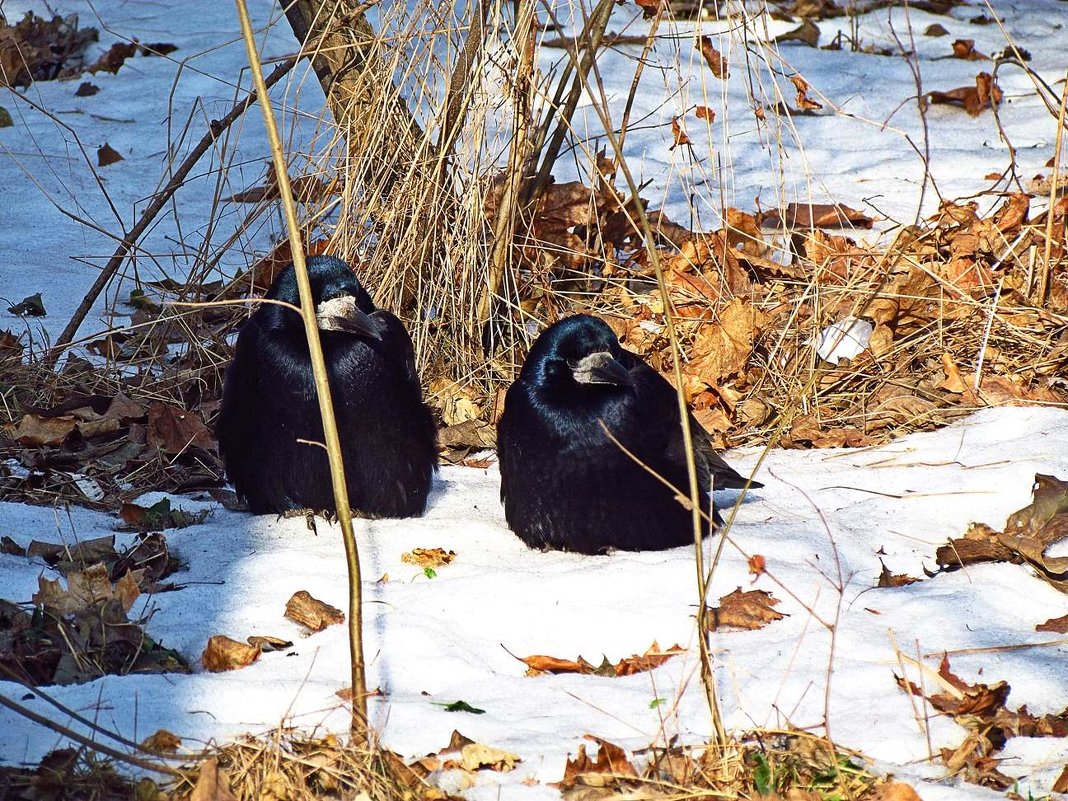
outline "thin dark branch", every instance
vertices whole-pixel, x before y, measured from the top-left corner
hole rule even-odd
[[[117,273],[135,244],[175,193],[184,183],[190,172],[212,145],[218,136],[240,118],[257,99],[254,90],[237,104],[222,118],[213,122],[208,130],[174,173],[165,187],[155,197],[138,221],[122,240],[111,258],[95,280],[50,351],[45,354],[43,362],[48,367],[54,366],[62,352],[70,346],[85,318],[100,295]],[[266,85],[272,86],[288,73],[297,62],[294,57],[280,63],[270,75],[265,78]]]

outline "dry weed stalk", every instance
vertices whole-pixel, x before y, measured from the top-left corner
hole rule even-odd
[[[366,744],[370,739],[367,711],[367,695],[362,634],[362,581],[338,431],[331,396],[329,378],[320,340],[315,304],[305,261],[305,254],[284,152],[271,104],[245,0],[235,0],[248,57],[270,144],[277,181],[292,249],[294,269],[301,302],[301,309],[323,424],[325,445],[328,456],[337,516],[342,532],[348,571],[349,605],[348,609],[352,703],[351,732],[357,743]]]

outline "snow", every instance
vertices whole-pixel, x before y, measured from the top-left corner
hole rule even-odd
[[[945,717],[916,721],[909,698],[894,684],[894,672],[921,679],[911,659],[935,668],[943,650],[981,649],[951,656],[953,670],[966,680],[1011,683],[1010,707],[1057,713],[1068,705],[1064,644],[1034,625],[1068,613],[1068,600],[1016,564],[979,565],[896,589],[873,589],[883,561],[892,571],[922,578],[938,546],[976,520],[1000,528],[1009,513],[1027,504],[1035,472],[1068,477],[1068,410],[1013,408],[987,410],[941,431],[912,435],[879,449],[769,452],[756,477],[767,485],[742,502],[709,595],[713,600],[739,587],[772,591],[787,617],[761,630],[712,635],[721,703],[729,727],[820,726],[827,706],[832,737],[918,787],[924,799],[993,799],[993,792],[948,780],[927,749],[957,746],[965,732]],[[701,743],[710,730],[697,670],[693,555],[688,549],[595,557],[530,551],[505,527],[496,469],[442,467],[425,518],[357,523],[365,585],[365,637],[373,724],[386,746],[410,758],[443,748],[453,730],[523,757],[515,772],[482,774],[469,799],[557,798],[557,791],[522,780],[556,781],[587,731],[634,750],[673,736]],[[135,57],[115,75],[86,76],[103,90],[91,98],[73,97],[79,81],[39,83],[23,93],[50,117],[9,95],[1,96],[16,125],[0,131],[0,265],[0,297],[14,302],[41,290],[49,315],[37,320],[3,319],[38,347],[57,336],[120,238],[166,179],[169,159],[182,156],[210,118],[222,116],[248,81],[233,7],[201,0],[174,14],[170,3],[58,0],[51,6],[103,28],[97,54],[121,38],[174,42],[180,49],[171,59]],[[923,142],[911,73],[904,59],[781,45],[782,69],[800,71],[813,87],[809,95],[852,114],[794,118],[779,131],[756,124],[746,98],[750,85],[771,94],[767,69],[747,75],[739,38],[717,40],[733,71],[726,85],[712,78],[689,38],[726,27],[708,22],[664,25],[661,34],[683,38],[680,47],[658,48],[636,101],[626,153],[654,206],[663,201],[677,222],[715,228],[721,198],[746,210],[789,201],[840,202],[910,223],[918,205],[924,167],[906,140]],[[286,600],[299,589],[344,609],[347,582],[338,531],[322,522],[313,535],[301,521],[235,514],[197,497],[173,497],[185,510],[212,509],[205,523],[165,535],[186,566],[180,590],[143,599],[150,635],[196,664],[209,635],[273,634],[297,645],[233,673],[116,677],[47,690],[55,699],[136,740],[164,727],[182,736],[186,748],[288,723],[338,731],[348,727],[344,706],[334,694],[348,683],[346,632],[340,626],[309,636],[281,616]],[[141,245],[137,263],[141,277],[184,276],[204,254],[221,255],[220,271],[230,276],[280,233],[278,219],[268,217],[227,246],[248,210],[225,202],[212,221],[213,199],[259,183],[268,154],[258,113],[251,113],[197,170]],[[861,18],[861,37],[882,46],[914,30],[926,90],[968,85],[990,63],[941,60],[953,38],[972,38],[984,54],[1006,47],[1000,27],[966,22],[989,7],[971,4],[945,17],[886,9]],[[977,118],[937,105],[929,110],[931,169],[945,197],[971,194],[990,186],[985,174],[1006,168],[1009,156],[989,110]],[[1007,100],[999,112],[1024,177],[1044,171],[1053,149],[1055,123],[1022,70],[1006,67],[998,75]],[[58,510],[1,503],[2,532],[24,546],[32,539],[67,543],[114,532],[116,517],[80,509]],[[1050,85],[1062,75],[1063,2],[992,3]],[[623,678],[560,675],[530,678],[514,655],[617,660],[645,650],[654,641],[689,649],[654,671]],[[1021,792],[1045,793],[1068,757],[1064,740],[1014,738],[1001,770],[1021,777]],[[300,73],[276,92],[294,153],[312,140],[323,100],[315,84]],[[62,739],[6,710],[0,712],[0,762],[33,764]],[[51,572],[42,562],[0,554],[0,596],[25,602]],[[638,48],[608,54],[599,67],[613,115],[627,96]],[[430,578],[400,557],[415,547],[451,548],[458,557]],[[109,308],[133,286],[127,279],[96,304],[82,335],[109,324]],[[90,154],[106,141],[126,158],[94,176],[76,142]],[[264,54],[277,59],[296,49],[284,22],[264,36]],[[59,713],[20,687],[0,681],[2,692],[51,717]],[[617,7],[610,30],[645,31],[630,5]],[[681,115],[694,149],[668,151],[674,115]],[[749,34],[781,33],[794,25],[757,18]],[[692,116],[694,103],[718,109],[710,130]],[[260,29],[280,12],[260,1],[251,8]],[[768,573],[754,580],[746,567],[752,553],[766,557]],[[462,699],[487,713],[446,713],[441,705]],[[35,3],[6,0],[4,13],[14,20]],[[926,38],[920,32],[935,21],[951,29],[949,37]],[[587,97],[578,124],[600,129]],[[741,469],[756,465],[757,452],[728,456]],[[820,22],[825,44],[847,19]],[[216,186],[218,165],[229,165],[228,185]],[[789,100],[795,91],[780,74],[779,90]],[[923,212],[933,211],[938,198],[928,191]]]
[[[1068,705],[1063,665],[1067,645],[1033,627],[1068,612],[1068,600],[1018,564],[983,564],[895,589],[873,589],[883,560],[892,571],[922,578],[937,546],[975,520],[1000,527],[1009,513],[1029,503],[1033,473],[1068,474],[1068,410],[990,409],[938,432],[911,435],[879,449],[772,452],[757,475],[767,485],[741,503],[710,593],[714,599],[739,587],[770,591],[787,617],[759,631],[718,633],[712,636],[722,708],[731,729],[820,725],[827,696],[835,741],[875,758],[882,768],[914,781],[940,776],[940,768],[924,765],[928,742],[892,674],[903,672],[920,681],[911,659],[935,668],[943,650],[991,649],[951,656],[952,670],[969,681],[1010,681],[1009,707],[1056,713]],[[505,797],[533,798],[544,792],[519,784],[525,777],[554,782],[587,731],[634,750],[676,734],[689,743],[707,738],[709,722],[697,673],[693,555],[689,549],[595,557],[530,551],[507,530],[498,498],[497,470],[443,467],[425,517],[414,520],[357,522],[366,604],[364,623],[369,686],[383,692],[371,701],[372,722],[386,746],[410,758],[437,751],[454,730],[523,757],[515,772],[482,777]],[[182,736],[186,746],[287,723],[344,730],[346,713],[334,693],[347,685],[347,639],[343,626],[308,636],[281,615],[286,600],[299,589],[344,609],[347,595],[339,532],[321,521],[314,535],[302,521],[254,517],[214,507],[204,524],[167,532],[168,543],[188,567],[173,579],[185,588],[146,599],[150,635],[195,662],[211,634],[268,634],[296,641],[296,646],[233,673],[103,678],[85,685],[47,689],[58,700],[135,739],[164,727]],[[617,660],[643,651],[654,641],[690,649],[653,672],[622,678],[559,675],[530,678],[514,655]],[[115,529],[112,516],[80,510],[58,516],[50,510],[3,503],[4,531],[21,544],[100,536]],[[1047,788],[1068,755],[1068,745],[1059,740],[1017,740],[1011,740],[1005,771]],[[2,711],[0,761],[33,761],[57,744],[56,736]],[[46,567],[23,558],[1,556],[0,577],[7,598],[28,598]],[[416,547],[454,549],[457,559],[430,579],[400,556]],[[933,748],[956,746],[964,734],[957,725],[932,713],[928,723]],[[923,798],[985,798],[981,788],[923,783]],[[755,580],[748,574],[747,555],[764,555],[768,574]],[[486,714],[446,713],[442,705],[462,699]],[[756,453],[732,453],[732,461],[743,470],[753,466]],[[192,512],[205,502],[177,497],[171,500]],[[468,791],[472,799],[498,792],[490,786]],[[1034,648],[998,652],[996,646],[1028,643]],[[835,655],[827,626],[837,616]],[[54,712],[38,699],[23,702],[42,712]]]

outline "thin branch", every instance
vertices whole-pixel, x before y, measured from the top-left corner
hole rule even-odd
[[[218,136],[235,122],[257,100],[254,91],[231,109],[223,118],[216,120],[175,172],[162,191],[158,193],[138,221],[122,240],[114,253],[88,291],[50,351],[45,354],[43,362],[48,368],[54,366],[62,352],[70,346],[85,318],[101,293],[114,277],[138,240],[175,193],[184,183],[190,172],[215,141]],[[264,81],[267,87],[274,85],[294,66],[296,60],[291,58],[281,62]]]

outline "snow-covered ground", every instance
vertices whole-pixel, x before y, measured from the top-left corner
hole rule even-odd
[[[770,590],[787,616],[759,631],[712,635],[722,706],[730,728],[819,726],[827,695],[834,739],[879,761],[878,767],[915,782],[945,775],[939,759],[928,765],[928,739],[892,674],[902,672],[894,647],[935,667],[943,650],[980,649],[951,657],[952,670],[969,681],[1010,682],[1009,708],[1026,704],[1033,714],[1058,713],[1068,706],[1064,639],[1034,631],[1035,625],[1068,612],[1068,599],[1016,564],[983,564],[895,589],[873,589],[883,561],[892,571],[922,578],[936,547],[975,519],[1000,528],[1009,513],[1027,504],[1035,472],[1068,475],[1068,410],[992,409],[938,432],[913,435],[876,450],[779,451],[768,456],[758,477],[767,485],[742,503],[711,593],[714,599],[739,587]],[[439,476],[424,519],[357,523],[365,583],[368,685],[383,692],[371,701],[372,720],[385,745],[409,758],[440,750],[454,729],[479,742],[514,751],[524,760],[513,773],[480,773],[483,786],[467,791],[471,798],[536,798],[557,792],[522,780],[556,781],[587,732],[636,749],[678,734],[684,742],[699,742],[710,733],[695,649],[693,557],[690,550],[587,556],[529,551],[504,524],[497,469],[446,467]],[[286,600],[298,589],[343,608],[348,594],[339,531],[321,523],[316,536],[301,521],[248,516],[188,498],[175,498],[185,510],[214,509],[203,525],[167,532],[168,544],[189,566],[174,578],[184,589],[148,598],[151,636],[195,661],[212,634],[273,635],[297,642],[290,652],[265,654],[252,666],[235,672],[103,678],[85,685],[48,688],[55,698],[127,737],[142,738],[162,727],[183,736],[186,747],[286,722],[345,730],[346,710],[334,693],[348,684],[346,630],[339,625],[310,636],[282,616]],[[108,515],[75,510],[69,519],[48,509],[1,504],[4,531],[24,546],[32,539],[69,542],[112,532],[116,521]],[[690,648],[654,671],[621,678],[569,675],[527,677],[518,657],[540,654],[598,662],[644,652],[653,641]],[[1038,791],[1047,790],[1068,757],[1068,744],[1060,739],[1011,739],[1002,769]],[[33,762],[59,743],[55,734],[0,710],[0,761]],[[0,556],[0,582],[6,598],[29,599],[46,567],[20,557]],[[430,579],[400,556],[416,547],[455,550],[457,559]],[[928,721],[932,748],[956,747],[965,732],[934,712]],[[977,786],[918,784],[924,799],[995,797]],[[769,575],[752,579],[746,556],[763,554]],[[812,614],[837,623],[836,655],[830,657],[830,635]],[[486,713],[448,713],[442,707],[461,699]],[[754,454],[731,454],[742,469],[754,464]],[[997,651],[994,646],[1037,643],[1034,649]],[[23,702],[40,712],[56,714],[40,699]],[[932,683],[906,664],[910,678]],[[0,684],[17,699],[25,690]]]
[[[921,577],[937,546],[977,519],[1000,529],[1009,513],[1027,504],[1035,472],[1068,477],[1068,410],[1000,409],[874,450],[770,453],[758,476],[767,486],[745,498],[710,594],[714,599],[740,586],[770,590],[789,616],[759,631],[714,635],[723,710],[731,727],[820,724],[827,696],[834,740],[880,760],[879,768],[918,782],[924,799],[995,797],[991,790],[934,781],[944,773],[893,674],[901,669],[893,646],[934,666],[941,651],[1047,642],[1034,625],[1068,612],[1068,600],[1019,565],[985,564],[896,589],[872,589],[883,559],[891,571]],[[452,730],[519,754],[524,762],[511,774],[486,773],[471,799],[556,797],[556,790],[522,780],[556,781],[587,731],[633,749],[676,734],[691,742],[708,737],[708,717],[695,672],[693,557],[689,550],[593,557],[528,551],[503,524],[496,469],[442,469],[424,519],[358,523],[365,579],[366,631],[373,718],[385,745],[410,758],[443,748]],[[24,93],[52,118],[6,93],[0,99],[16,124],[0,132],[0,298],[15,302],[40,290],[49,316],[27,322],[6,314],[1,324],[39,343],[58,334],[116,244],[165,179],[170,151],[190,114],[192,140],[248,86],[236,17],[229,4],[144,2],[56,0],[51,7],[103,28],[96,54],[123,36],[179,45],[171,59],[134,57],[117,73],[92,76],[100,94],[75,98],[78,81],[38,83]],[[814,86],[809,95],[855,116],[797,117],[780,131],[758,126],[746,97],[749,79],[737,37],[718,44],[733,66],[725,91],[689,43],[660,46],[637,99],[626,151],[654,206],[663,201],[677,222],[715,228],[720,198],[745,210],[798,200],[835,201],[907,222],[915,215],[924,167],[904,136],[923,149],[913,79],[905,59],[781,45],[782,59]],[[283,720],[344,730],[348,720],[334,692],[348,683],[346,634],[339,626],[306,638],[281,615],[286,601],[299,588],[343,608],[346,596],[342,549],[335,529],[232,513],[214,506],[204,524],[166,534],[187,566],[183,590],[150,598],[150,635],[195,662],[211,634],[271,634],[298,641],[292,652],[266,654],[251,668],[224,674],[113,677],[51,691],[59,700],[133,739],[165,727],[186,738],[185,745],[270,728]],[[989,63],[941,59],[955,38],[970,38],[988,55],[1007,46],[999,25],[967,22],[993,10],[1051,86],[1063,76],[1063,1],[962,5],[948,17],[883,10],[860,20],[863,42],[885,45],[913,28],[925,90],[968,86]],[[217,251],[248,210],[225,203],[212,219],[218,164],[230,165],[223,196],[259,182],[268,156],[259,115],[254,111],[183,189],[143,243],[137,266],[149,275],[186,274],[192,261]],[[931,170],[947,198],[979,192],[1010,159],[990,111],[974,119],[956,107],[934,106],[928,113]],[[1068,705],[1063,645],[955,655],[952,669],[968,681],[1010,682],[1010,707],[1057,713]],[[1024,177],[1040,173],[1053,153],[1055,124],[1024,72],[1008,66],[998,76],[1007,98],[1000,111]],[[691,648],[652,673],[612,679],[590,676],[525,677],[525,666],[509,654],[619,659],[643,651],[654,641]],[[0,503],[0,531],[24,546],[32,539],[70,542],[112,532],[116,518],[77,509],[65,512]],[[1045,792],[1068,758],[1064,740],[1014,738],[1001,770],[1024,777],[1023,791]],[[4,710],[0,715],[0,761],[32,763],[57,744],[56,736]],[[323,99],[307,76],[278,89],[295,150],[308,141]],[[44,564],[0,554],[0,597],[24,602],[35,592]],[[606,56],[600,73],[614,114],[627,96],[639,47]],[[241,268],[281,230],[274,218],[223,251],[222,270]],[[456,550],[457,559],[431,579],[399,557],[416,546]],[[964,730],[934,714],[928,722],[933,750],[959,744]],[[76,142],[91,155],[106,141],[126,159],[92,173]],[[277,58],[296,49],[284,22],[265,38],[264,55]],[[618,6],[610,29],[630,34],[646,30],[633,5]],[[106,305],[129,292],[127,283],[100,300],[82,334],[104,326]],[[671,116],[680,115],[695,148],[671,150]],[[750,577],[744,554],[764,555],[770,576]],[[691,113],[694,103],[718,109],[711,133]],[[486,714],[448,713],[440,705],[462,698]],[[845,18],[821,22],[823,44],[850,24]],[[5,0],[3,12],[12,20],[38,4]],[[809,612],[838,622],[833,661],[829,633]],[[252,11],[261,27],[278,10],[258,1]],[[663,35],[693,37],[696,25],[662,26]],[[920,35],[934,21],[951,31],[939,39]],[[186,510],[205,508],[205,500],[175,498]],[[731,455],[738,466],[754,465],[756,454]],[[576,119],[597,128],[588,103]],[[24,689],[0,682],[3,693],[21,699]],[[769,21],[772,34],[794,27]],[[705,22],[701,34],[725,28]]]

